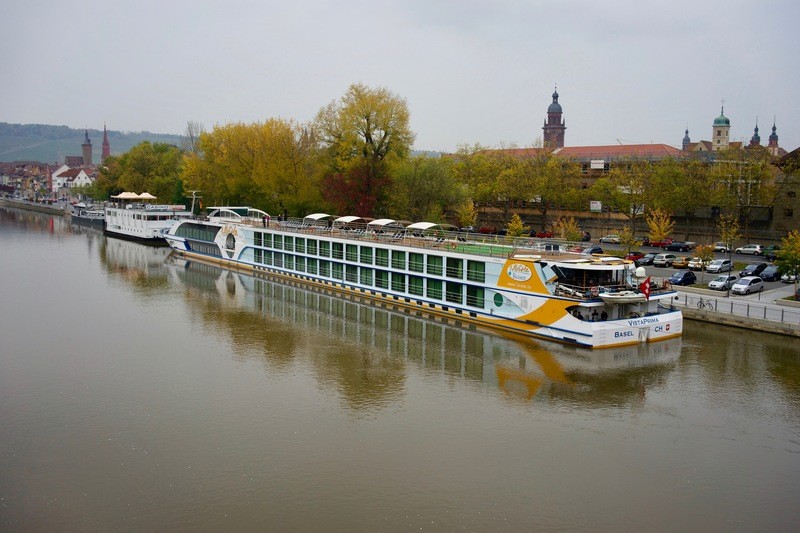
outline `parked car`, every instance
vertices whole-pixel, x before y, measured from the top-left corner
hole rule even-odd
[[[583,249],[581,253],[584,255],[603,254],[603,251],[601,247],[594,245],[596,246],[590,246]]]
[[[743,254],[762,255],[763,251],[763,246],[756,244],[748,244],[741,247],[735,249],[735,253],[739,254]]]
[[[731,246],[723,242],[715,242],[713,251],[716,252],[726,253],[730,251],[731,251]]]
[[[702,271],[706,264],[700,257],[694,257],[689,260],[688,264],[688,268],[691,270]]]
[[[729,272],[732,270],[732,264],[731,260],[725,259],[718,259],[711,261],[706,268],[706,271],[710,273]]]
[[[584,231],[582,232],[581,241],[586,242],[590,241],[591,239],[591,235],[588,231]]]
[[[665,238],[665,239],[658,241],[652,241],[650,242],[650,246],[657,247],[663,247],[667,245],[672,244],[673,240],[670,238]]]
[[[773,264],[768,266],[758,275],[765,281],[779,281],[781,277],[778,266]]]
[[[678,269],[683,269],[688,268],[688,266],[690,259],[689,257],[679,256],[673,261],[672,267]]]
[[[748,276],[739,279],[733,286],[731,290],[735,294],[741,294],[745,295],[750,293],[763,291],[764,287],[763,281],[760,277],[754,276]]]
[[[678,251],[685,252],[690,251],[691,247],[689,243],[677,241],[675,241],[662,247],[664,250],[671,251]]]
[[[657,254],[653,260],[653,266],[660,267],[671,267],[673,263],[677,257],[673,254]]]
[[[731,288],[735,284],[737,280],[737,275],[725,274],[716,277],[708,283],[708,288],[714,290],[727,290]]]
[[[697,279],[695,273],[689,270],[679,270],[674,273],[670,276],[669,280],[672,285],[676,285],[683,286],[695,284]]]
[[[793,283],[797,280],[797,276],[796,274],[786,273],[781,276],[781,282],[784,283]]]
[[[474,226],[464,226],[466,227],[462,227],[458,230],[461,232],[475,232],[475,230]]]
[[[615,234],[609,234],[611,235],[606,235],[600,238],[599,241],[601,243],[620,244],[621,240],[619,236]]]
[[[652,265],[653,265],[653,261],[655,257],[660,254],[658,254],[653,252],[652,253],[648,253],[639,259],[638,259],[637,263],[639,266]]]
[[[627,254],[626,253],[625,259],[632,261],[634,261],[637,265],[638,267],[639,263],[638,262],[645,254],[639,251],[632,251]]]
[[[755,276],[759,276],[767,267],[767,263],[755,263],[749,264],[740,272],[740,277]]]
[[[636,241],[641,243],[642,246],[651,246],[650,240],[648,236],[644,235],[646,236],[636,236],[635,239]]]
[[[764,249],[764,255],[765,259],[773,263],[777,257],[777,253],[781,250],[779,245],[775,245],[773,246],[769,246]]]
[[[554,234],[550,231],[540,231],[538,232],[532,232],[532,237],[543,238],[552,238]]]

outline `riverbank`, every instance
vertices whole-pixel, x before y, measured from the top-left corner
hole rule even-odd
[[[4,198],[0,198],[0,206],[4,206],[39,212],[46,213],[58,216],[63,216],[70,212],[70,205],[66,202],[58,202],[50,204],[34,202],[22,199]]]
[[[795,305],[799,302],[784,299],[794,294],[794,284],[787,284],[779,288],[744,296],[728,296],[718,291],[688,287],[682,287],[678,290],[679,294],[674,303],[682,311],[684,318],[734,327],[796,337],[800,337],[800,306]],[[702,299],[703,305],[699,305]]]

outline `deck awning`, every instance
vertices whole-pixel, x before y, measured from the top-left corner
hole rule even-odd
[[[137,200],[141,198],[138,194],[131,192],[123,192],[119,194],[110,196],[112,197],[112,198],[124,200]]]

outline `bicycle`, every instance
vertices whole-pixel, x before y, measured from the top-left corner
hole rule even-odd
[[[714,310],[714,303],[711,299],[705,300],[701,298],[700,298],[697,304],[698,309],[705,309]]]

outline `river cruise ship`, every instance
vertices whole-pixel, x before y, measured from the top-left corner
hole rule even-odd
[[[516,239],[448,231],[446,226],[427,222],[404,224],[389,219],[367,220],[353,216],[336,218],[320,212],[301,219],[273,221],[266,212],[246,207],[212,207],[206,219],[180,219],[163,236],[178,254],[245,270],[281,276],[389,302],[467,324],[471,323],[589,348],[608,348],[663,340],[682,336],[683,316],[671,304],[676,294],[667,283],[653,280],[630,261],[611,256],[583,255],[569,243]]]
[[[145,192],[140,195],[132,192],[124,192],[118,195],[112,196],[114,203],[105,207],[105,233],[120,237],[156,243],[164,241],[164,232],[170,228],[178,219],[191,217],[191,212],[183,205],[162,205],[149,203],[157,198]]]

